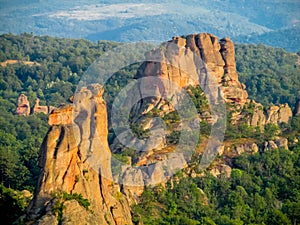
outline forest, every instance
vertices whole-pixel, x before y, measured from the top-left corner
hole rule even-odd
[[[26,33],[18,36],[10,34],[0,35],[0,63],[9,60],[19,60],[14,64],[0,65],[0,174],[1,178],[0,193],[0,213],[1,217],[9,215],[9,224],[18,218],[24,212],[30,197],[22,190],[27,190],[33,193],[39,172],[37,163],[39,149],[48,129],[47,116],[43,114],[37,114],[26,117],[15,116],[17,98],[22,93],[26,94],[32,105],[37,97],[41,99],[41,105],[57,106],[67,103],[68,98],[73,94],[80,79],[91,63],[104,53],[120,45],[120,43],[103,41],[92,42],[81,39],[69,39],[40,36]],[[146,224],[184,224],[188,225],[205,224],[216,224],[220,225],[231,224],[300,224],[300,147],[299,143],[289,145],[289,150],[279,149],[267,152],[259,152],[252,155],[243,154],[233,159],[231,177],[216,178],[207,173],[202,177],[193,178],[185,175],[184,171],[177,174],[165,187],[159,186],[152,189],[148,188],[141,197],[139,204],[133,206],[133,223],[141,220]],[[300,53],[291,53],[279,48],[274,48],[261,45],[236,44],[236,51],[237,68],[242,82],[246,84],[250,98],[267,105],[282,103],[287,103],[293,108],[300,95],[300,70],[299,59]],[[290,139],[300,136],[300,117],[296,116],[289,124],[276,128],[271,126],[265,130],[264,136],[246,126],[236,127],[228,125],[228,129],[225,137],[229,140],[241,138],[264,138],[272,138],[275,134],[274,129],[279,129],[282,135]],[[127,83],[133,79],[139,64],[135,64],[116,73],[115,78],[107,83],[104,96],[109,106],[115,94]],[[199,102],[197,90],[193,90],[195,101]],[[33,62],[32,66],[24,62]]]

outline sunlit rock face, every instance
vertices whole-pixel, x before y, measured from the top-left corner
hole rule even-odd
[[[238,79],[236,68],[234,44],[229,38],[224,38],[219,41],[217,37],[211,34],[203,33],[184,36],[186,37],[175,37],[169,42],[163,43],[163,47],[148,53],[147,57],[149,61],[144,62],[140,68],[136,78],[140,78],[152,76],[155,76],[162,79],[162,85],[157,87],[157,91],[163,96],[166,90],[170,91],[174,89],[171,85],[176,85],[179,87],[186,87],[190,85],[195,85],[200,84],[203,89],[212,84],[220,86],[227,102],[232,102],[243,105],[246,102],[248,95],[245,89],[245,85],[241,84]],[[213,79],[215,82],[208,82],[209,79]],[[148,89],[143,87],[146,91]]]
[[[58,224],[58,220],[53,213],[56,199],[53,199],[53,194],[63,192],[71,194],[78,193],[90,201],[90,211],[79,205],[77,201],[71,200],[65,202],[62,217],[62,224],[114,224],[119,225],[132,224],[131,219],[130,210],[128,202],[120,192],[120,187],[113,183],[111,169],[111,154],[107,140],[107,123],[106,102],[102,99],[103,89],[98,85],[93,85],[82,89],[74,95],[73,105],[65,106],[54,110],[49,117],[49,125],[51,126],[40,149],[39,164],[41,171],[35,195],[28,209],[28,217],[37,224]]]

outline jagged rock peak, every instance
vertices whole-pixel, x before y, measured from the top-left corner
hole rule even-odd
[[[211,34],[204,33],[203,33],[179,37],[177,36],[168,42],[162,44],[162,48],[151,51],[146,56],[149,60],[143,63],[138,72],[136,78],[154,76],[166,79],[180,87],[186,87],[190,85],[200,85],[204,89],[212,83],[207,84],[208,80],[212,79],[216,82],[212,85],[218,85],[223,93],[224,99],[228,102],[236,103],[242,105],[246,102],[248,95],[245,89],[245,85],[241,84],[238,79],[236,68],[234,45],[232,41],[228,38],[224,38],[219,41],[217,37]],[[168,90],[172,87],[159,88]]]
[[[107,141],[107,119],[106,104],[102,97],[103,89],[98,85],[91,85],[78,91],[74,96],[74,104],[55,109],[49,117],[49,123],[51,126],[42,144],[39,155],[39,164],[41,171],[38,181],[37,188],[33,199],[27,211],[27,218],[35,224],[56,224],[75,224],[79,225],[94,224],[110,224],[119,225],[132,224],[129,204],[125,197],[121,194],[119,186],[113,182],[111,170],[111,153]],[[84,209],[76,200],[67,200],[63,201],[64,208],[59,222],[54,214],[55,205],[58,200],[57,198],[53,198],[53,194],[61,193],[64,192],[71,194],[80,194],[90,202],[90,208],[92,211]]]

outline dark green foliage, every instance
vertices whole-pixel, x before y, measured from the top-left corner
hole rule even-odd
[[[23,214],[25,213],[25,210],[28,204],[30,199],[29,198],[24,196],[24,193],[8,188],[4,187],[1,183],[0,185],[0,215],[2,219],[2,220],[1,224],[5,225],[9,225],[13,223],[16,220]]]
[[[1,182],[6,186],[21,190],[25,188],[33,191],[39,173],[39,169],[37,163],[39,149],[48,128],[45,115],[32,115],[28,117],[19,117],[11,115],[9,112],[3,111],[0,117],[1,122],[3,125],[0,129],[0,155],[1,159],[0,163],[1,175],[0,173]]]
[[[150,135],[150,131],[148,129],[146,130],[143,129],[141,125],[142,124],[134,123],[129,124],[131,125],[130,127],[133,133],[137,138],[142,139],[147,139]]]
[[[69,200],[76,200],[79,204],[80,205],[87,210],[91,210],[88,208],[90,207],[90,203],[88,200],[88,199],[83,198],[82,194],[80,194],[74,193],[70,194],[66,192],[56,192],[51,196],[54,198],[55,204],[54,202],[53,213],[57,216],[57,220],[60,222],[62,222],[63,213],[64,207],[65,209],[64,203]]]
[[[254,99],[264,105],[288,103],[291,107],[294,107],[297,99],[300,95],[300,72],[299,57],[297,54],[288,52],[282,49],[269,47],[259,44],[260,45],[254,45],[236,44],[236,52],[237,70],[239,74],[240,81],[246,84],[247,90],[251,99]]]
[[[14,102],[18,94],[22,92],[26,94],[32,104],[37,96],[40,98],[42,103],[49,105],[57,106],[66,101],[74,92],[77,84],[84,71],[104,52],[117,46],[117,44],[110,42],[101,42],[93,43],[82,39],[78,40],[64,39],[63,38],[41,37],[34,36],[30,34],[24,34],[19,36],[15,36],[10,34],[5,34],[0,36],[0,63],[9,60],[19,60],[24,61],[29,60],[37,64],[31,66],[20,63],[4,67],[0,67],[0,92],[2,96],[11,91],[16,92]]]
[[[191,86],[187,87],[187,92],[190,96],[191,97],[194,104],[198,112],[198,113],[202,113],[208,111],[209,111],[209,103],[207,98],[205,94],[201,88],[202,87],[198,86],[194,87],[190,85]]]

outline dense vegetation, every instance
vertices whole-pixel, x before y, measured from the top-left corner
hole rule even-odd
[[[236,45],[236,52],[237,68],[241,82],[246,84],[250,98],[256,100],[264,105],[284,103],[288,103],[291,107],[295,107],[296,100],[300,98],[300,52],[296,54],[289,53],[279,48],[273,48],[262,45],[246,45]]]
[[[78,40],[35,36],[28,34],[17,36],[8,34],[0,36],[0,63],[9,60],[20,60],[20,62],[12,65],[0,66],[0,177],[1,181],[0,192],[0,211],[11,215],[11,222],[20,215],[24,209],[27,199],[19,192],[13,191],[26,189],[33,192],[39,171],[37,164],[39,148],[48,129],[47,116],[42,114],[33,115],[22,117],[14,115],[18,94],[23,93],[27,95],[32,106],[36,97],[41,98],[41,104],[57,106],[66,101],[76,89],[77,84],[84,72],[92,62],[105,52],[119,45],[118,43],[100,41],[93,43],[82,39]],[[231,177],[218,179],[207,175],[203,177],[193,178],[186,177],[179,181],[175,181],[165,188],[158,188],[153,192],[149,190],[145,192],[141,199],[141,204],[134,207],[134,220],[142,219],[147,224],[199,224],[226,224],[252,224],[277,224],[268,220],[273,217],[282,224],[298,223],[299,220],[299,202],[299,146],[291,146],[290,151],[279,150],[251,156],[243,155],[234,160],[234,169]],[[262,45],[237,45],[236,52],[237,64],[241,80],[246,83],[250,96],[265,104],[290,103],[292,107],[296,100],[296,96],[300,96],[299,87],[299,65],[296,64],[297,55],[280,49],[269,48]],[[107,84],[105,95],[109,107],[116,93],[133,78],[139,64],[135,64],[116,73]],[[226,139],[249,138],[254,138],[264,140],[274,135],[274,130],[271,126],[264,135],[248,127],[243,126],[237,127],[229,126],[226,135]],[[290,125],[285,125],[283,134],[291,139],[299,134],[300,119],[296,116]],[[198,110],[205,106],[205,101],[199,90],[191,88],[193,100]],[[168,141],[176,142],[177,132],[170,134]],[[209,134],[209,124],[202,124],[205,129],[203,134]],[[170,114],[166,121],[177,119],[175,115]],[[21,62],[27,61],[36,62],[32,66]],[[113,140],[113,133],[110,133],[109,140]],[[12,208],[6,207],[14,201]]]

